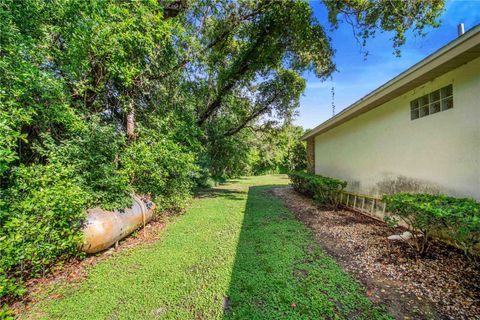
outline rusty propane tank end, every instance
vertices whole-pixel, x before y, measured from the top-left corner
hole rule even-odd
[[[107,211],[100,208],[95,208],[87,210],[86,222],[83,230],[84,236],[84,243],[81,250],[87,253],[95,253],[107,249],[118,241],[126,237],[134,231],[150,221],[153,216],[155,206],[152,202],[143,200],[136,195],[133,195],[133,203],[132,207],[123,210]]]

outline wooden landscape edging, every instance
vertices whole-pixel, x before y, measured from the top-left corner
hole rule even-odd
[[[340,197],[339,204],[342,207],[352,211],[357,212],[381,222],[385,223],[384,218],[389,214],[386,210],[386,203],[381,198],[369,195],[354,193],[353,192],[341,191],[339,197]],[[433,238],[447,244],[461,249],[449,236],[440,230],[438,230],[432,234]],[[403,221],[398,221],[398,225],[411,230],[410,226]],[[480,243],[475,247],[475,251],[480,255]]]
[[[386,214],[386,203],[382,201],[382,199],[378,197],[350,192],[345,191],[341,191],[339,197],[339,204],[343,207],[360,213],[377,220],[384,222],[384,218]]]

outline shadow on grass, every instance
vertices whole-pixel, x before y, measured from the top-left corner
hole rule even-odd
[[[198,198],[223,198],[231,200],[244,200],[244,198],[245,192],[237,190],[229,189],[221,188],[223,189],[215,188],[208,188],[204,189],[200,189],[195,192],[195,197]]]
[[[376,319],[385,318],[381,310],[365,297],[364,293],[353,278],[343,272],[339,266],[315,243],[310,232],[283,205],[280,200],[272,195],[269,190],[274,187],[281,187],[274,185],[250,187],[247,201],[228,292],[224,300],[224,319],[347,319],[361,318]]]

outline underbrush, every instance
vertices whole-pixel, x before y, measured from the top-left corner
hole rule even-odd
[[[0,301],[6,302],[24,294],[25,290],[22,284],[23,279],[41,276],[48,272],[53,264],[60,260],[79,255],[78,246],[82,239],[81,234],[82,220],[84,216],[84,210],[91,201],[91,196],[82,189],[71,168],[52,164],[46,165],[21,166],[12,171],[11,182],[12,187],[2,192],[2,201],[0,208]]]

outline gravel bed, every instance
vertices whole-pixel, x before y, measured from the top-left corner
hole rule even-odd
[[[403,233],[404,229],[399,228],[393,230],[383,223],[356,212],[341,210],[336,212],[320,208],[310,199],[299,194],[291,188],[274,188],[273,194],[283,199],[287,207],[294,212],[298,219],[305,223],[312,231],[316,239],[324,249],[340,263],[346,271],[350,273],[362,283],[369,297],[374,301],[384,304],[392,315],[397,319],[480,319],[480,267],[469,260],[457,249],[435,241],[432,244],[426,256],[416,260],[414,252],[407,243],[387,240],[388,235]]]

